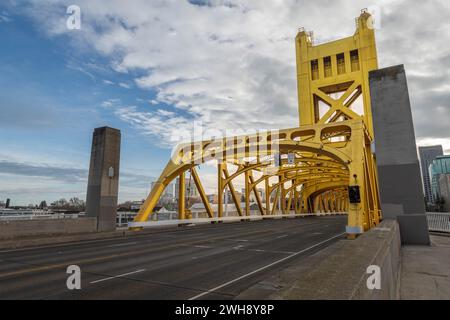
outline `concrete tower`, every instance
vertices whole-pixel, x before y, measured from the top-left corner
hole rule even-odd
[[[119,181],[120,150],[121,138],[121,134],[119,130],[107,127],[94,129],[88,184],[86,207],[86,217],[97,217],[97,231],[111,231],[116,229],[116,221]]]

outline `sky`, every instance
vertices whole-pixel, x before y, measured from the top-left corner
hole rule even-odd
[[[13,206],[74,197],[85,198],[91,144],[93,129],[107,125],[122,130],[121,171],[119,201],[138,200],[146,197],[151,183],[160,173],[169,159],[173,146],[190,134],[195,123],[204,127],[204,138],[237,131],[297,127],[298,121],[294,39],[300,26],[314,31],[315,40],[319,43],[353,35],[355,28],[355,19],[363,8],[375,8],[379,14],[379,25],[376,34],[380,68],[404,63],[407,74],[417,141],[418,145],[442,144],[446,153],[450,152],[450,3],[446,1],[391,0],[387,1],[323,0],[310,1],[290,0],[259,1],[255,0],[108,0],[2,0],[0,7],[0,201],[11,197]],[[81,30],[67,29],[67,7],[75,4],[81,8]],[[200,174],[208,192],[214,192],[213,178],[215,174],[206,168]]]

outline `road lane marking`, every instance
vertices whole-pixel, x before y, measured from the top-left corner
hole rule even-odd
[[[289,255],[294,253],[296,252],[288,251],[278,251],[274,250],[254,249],[245,249],[244,245],[239,245],[231,248],[232,250],[241,251],[255,252],[264,253],[272,253]],[[195,248],[204,249],[213,249],[214,247],[209,246],[197,245],[193,247]],[[219,247],[224,249],[226,247]],[[189,246],[190,247],[191,246],[187,245],[185,246]]]
[[[0,250],[0,253],[15,253],[27,251],[36,251],[44,249],[66,247],[73,247],[92,244],[101,244],[102,242],[106,242],[115,241],[123,239],[122,235],[121,237],[116,236],[116,237],[107,238],[103,239],[91,239],[81,240],[69,242],[64,242],[53,244],[48,245],[34,246],[12,249]],[[142,234],[136,233],[130,236],[134,236],[147,240],[149,239],[145,239],[155,235],[163,237],[169,236],[179,238],[176,234],[180,232],[187,232],[189,235],[192,229],[180,229],[168,228],[166,229],[160,230]],[[316,218],[315,222],[305,223],[306,224],[301,223],[301,227],[314,226],[320,224]],[[221,226],[227,228],[233,224],[223,224]],[[267,222],[281,221],[286,222],[285,220],[273,220]],[[326,217],[316,217],[321,219],[328,218]],[[247,228],[240,228],[243,230],[247,230]],[[205,225],[205,229],[210,227]],[[204,228],[198,228],[199,230]]]
[[[234,242],[241,243],[250,242],[250,240],[246,240],[232,239],[224,239],[225,241]],[[256,242],[256,240],[253,240],[253,242]]]
[[[256,249],[245,249],[242,251],[259,252],[264,253],[268,253],[285,254],[290,255],[295,253],[296,252],[286,251],[274,251],[270,250]]]
[[[155,251],[166,250],[170,248],[176,248],[186,246],[191,246],[205,241],[203,240],[196,240],[183,244],[177,243],[156,249],[155,248],[139,250],[130,252],[111,254],[111,255],[64,262],[51,265],[40,265],[27,263],[10,259],[0,259],[0,262],[9,262],[29,266],[32,268],[13,271],[12,272],[0,273],[0,279],[30,273],[43,272],[61,268],[61,269],[65,268],[69,265],[77,265],[91,263],[97,263],[130,256],[150,253]],[[73,246],[80,245],[82,246],[88,242],[90,243],[103,242],[114,240],[118,240],[117,238],[115,239],[105,239],[94,241],[84,241],[77,244],[74,243],[70,244],[58,244],[54,247]],[[222,235],[217,237],[208,239],[210,241],[229,241],[230,235]],[[313,222],[315,223],[302,224],[301,227],[308,227],[303,231],[308,233],[309,227],[318,227],[321,223]],[[258,230],[250,230],[246,235],[256,235],[269,231],[267,230]],[[18,252],[30,250],[30,249],[21,249],[17,250],[11,250],[7,252]],[[43,247],[39,247],[31,248],[32,251],[39,249],[51,248],[49,247]],[[151,234],[146,235],[142,235],[142,238],[148,238]],[[299,227],[295,225],[290,228],[296,228]],[[183,232],[184,231],[176,231],[172,233]],[[0,251],[0,253],[4,253],[6,251]],[[82,249],[80,248],[75,248],[76,249]]]
[[[138,250],[129,252],[112,254],[111,255],[94,258],[90,258],[84,259],[65,262],[52,265],[35,265],[19,261],[15,261],[10,259],[1,259],[0,257],[0,262],[7,262],[19,264],[29,266],[33,266],[32,268],[4,273],[0,273],[0,279],[8,277],[21,275],[29,273],[42,272],[61,268],[61,269],[65,268],[69,265],[78,265],[88,263],[94,263],[136,255],[149,253],[157,251],[179,248],[187,246],[191,246],[202,243],[206,240],[196,240],[186,243],[177,243],[169,245],[155,249],[154,248]],[[207,239],[211,241],[229,240],[230,235],[222,236]],[[247,233],[247,235],[254,234],[262,233],[262,230],[256,230]]]
[[[276,261],[270,264],[255,270],[225,283],[214,288],[197,295],[188,299],[189,301],[198,299],[209,294],[228,286],[232,284],[248,277],[285,261],[303,253],[310,250],[323,244],[339,237],[343,236],[345,233],[340,234],[309,247],[298,252],[292,254],[286,257]]]
[[[107,246],[108,248],[119,247],[131,245],[134,245],[138,243],[136,242],[132,242],[128,243],[124,243],[111,245]]]
[[[90,282],[90,284],[94,284],[110,280],[120,278],[134,274],[141,273],[147,270],[143,269],[140,269],[142,270],[139,270],[123,274],[115,276],[112,276],[107,278],[101,279],[94,281]]]
[[[278,236],[277,239],[279,239],[284,238],[289,236],[287,235],[280,235],[282,236]]]
[[[197,245],[193,247],[196,247],[194,248],[207,249],[211,249],[212,247],[211,246]]]

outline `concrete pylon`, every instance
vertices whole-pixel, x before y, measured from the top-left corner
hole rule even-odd
[[[86,217],[97,217],[97,230],[101,232],[104,231],[112,231],[116,229],[116,222],[119,180],[120,153],[121,135],[120,130],[107,127],[102,127],[94,130],[91,155],[86,205]]]
[[[430,241],[425,211],[424,196],[421,182],[420,169],[417,151],[406,76],[403,64],[370,72],[369,77],[375,139],[375,148],[379,180],[379,187],[383,219],[398,219],[403,244],[411,244],[428,245]]]

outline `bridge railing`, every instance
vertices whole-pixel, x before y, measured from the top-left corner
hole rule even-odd
[[[430,231],[441,232],[450,233],[450,213],[446,213],[434,212],[432,213],[427,213],[427,218],[429,229]]]
[[[47,220],[68,219],[76,219],[82,216],[84,216],[84,214],[67,214],[60,213],[56,214],[28,214],[6,215],[0,215],[0,221],[7,221],[28,220]]]

